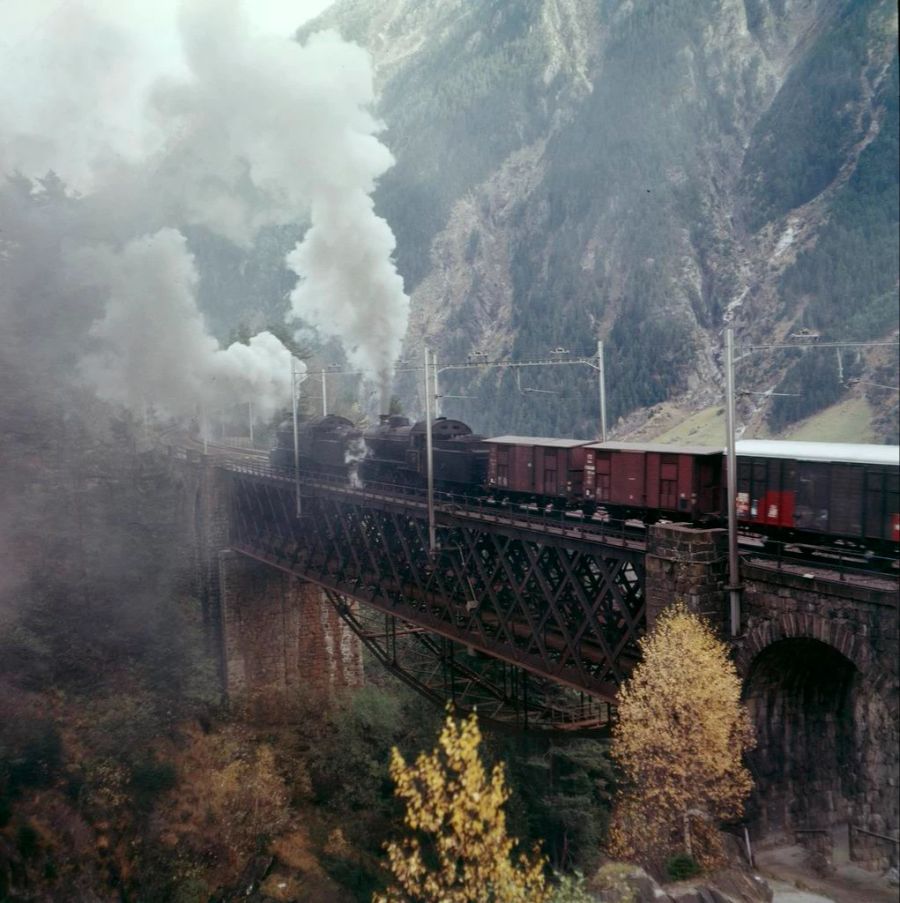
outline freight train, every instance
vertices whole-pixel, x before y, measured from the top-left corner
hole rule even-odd
[[[485,441],[490,449],[488,489],[516,499],[533,499],[592,512],[600,506],[613,517],[638,518],[647,523],[662,519],[709,525],[721,524],[727,516],[724,449],[713,447],[614,442],[594,443],[532,437],[505,436]],[[825,539],[858,545],[896,556],[900,539],[900,448],[893,446],[762,440],[747,440],[736,443],[737,463],[736,509],[738,524],[743,530],[792,541],[820,543]]]
[[[581,511],[587,517],[601,511],[605,517],[653,522],[661,519],[713,526],[722,524],[725,517],[725,454],[722,448],[513,436],[480,437],[461,421],[438,417],[433,423],[433,462],[435,486],[440,491],[480,497],[502,504],[519,504]],[[736,512],[741,529],[793,542],[841,542],[896,557],[900,543],[900,448],[893,446],[752,440],[737,442]],[[422,488],[426,479],[425,422],[384,415],[376,426],[363,432],[345,418],[331,415],[303,422],[298,430],[299,464],[304,472],[349,478],[352,472],[364,481]],[[293,429],[289,420],[280,429],[270,462],[276,467],[293,467]]]

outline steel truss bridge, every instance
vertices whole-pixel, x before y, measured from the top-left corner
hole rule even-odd
[[[480,716],[520,726],[595,729],[609,723],[616,690],[638,658],[637,642],[645,628],[643,537],[607,525],[542,516],[541,512],[504,509],[474,500],[439,496],[436,503],[437,554],[429,555],[426,501],[421,492],[390,486],[355,487],[325,478],[307,478],[301,483],[302,515],[297,517],[294,479],[264,462],[248,458],[216,461],[229,481],[231,549],[320,586],[345,621],[383,665],[435,701],[452,700],[461,710],[477,706]]]

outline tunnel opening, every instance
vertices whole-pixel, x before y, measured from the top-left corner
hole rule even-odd
[[[752,663],[744,688],[744,698],[756,731],[757,745],[747,758],[756,785],[746,810],[754,834],[758,837],[783,836],[793,841],[796,830],[825,829],[851,822],[865,789],[858,727],[855,712],[860,691],[860,675],[853,663],[827,644],[811,639],[795,638],[774,643],[762,651]]]

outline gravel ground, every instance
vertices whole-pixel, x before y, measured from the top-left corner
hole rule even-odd
[[[769,883],[775,893],[773,903],[898,903],[898,888],[890,885],[882,874],[867,871],[852,865],[838,866],[833,873],[826,875],[817,874],[809,865],[807,851],[798,845],[786,845],[757,850],[756,859],[759,872]]]

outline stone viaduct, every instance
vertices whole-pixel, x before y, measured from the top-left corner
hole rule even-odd
[[[735,661],[744,683],[744,695],[757,731],[757,745],[749,761],[757,786],[748,809],[752,832],[758,836],[810,830],[848,835],[854,860],[873,869],[896,865],[900,806],[898,782],[898,726],[900,722],[900,681],[898,677],[898,601],[896,580],[874,578],[857,584],[796,567],[779,569],[746,561],[742,562],[742,616],[740,636],[731,641]],[[185,546],[210,637],[219,658],[223,688],[233,702],[272,713],[295,693],[356,685],[363,680],[361,646],[316,586],[229,550],[228,479],[212,457],[175,451],[170,457],[172,473],[183,484]],[[648,627],[666,605],[679,598],[707,617],[727,636],[727,538],[725,530],[698,530],[674,524],[651,527],[647,542],[644,594]]]

